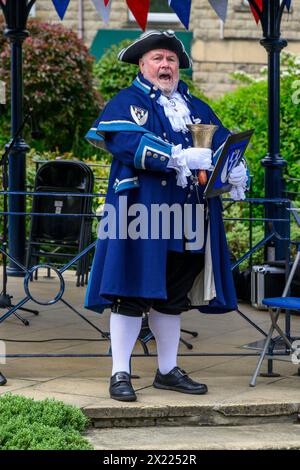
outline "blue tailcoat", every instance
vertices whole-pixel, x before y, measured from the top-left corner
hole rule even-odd
[[[95,146],[106,146],[113,156],[110,173],[106,202],[114,207],[118,215],[116,223],[118,231],[127,207],[137,203],[143,204],[149,208],[154,204],[190,204],[194,209],[198,201],[207,205],[207,212],[210,222],[210,237],[213,273],[216,295],[207,305],[193,305],[201,311],[209,313],[221,313],[236,309],[236,299],[221,212],[221,202],[219,198],[213,198],[204,203],[202,197],[203,189],[199,186],[195,188],[191,181],[185,189],[176,184],[176,172],[166,167],[174,145],[181,144],[184,149],[193,145],[191,133],[174,132],[162,106],[156,102],[162,93],[139,73],[131,86],[120,92],[110,101],[87,134],[86,138]],[[166,262],[168,250],[185,251],[185,238],[176,239],[171,232],[169,239],[163,239],[160,233],[158,239],[114,239],[110,238],[98,239],[85,300],[85,307],[101,313],[110,303],[111,296],[123,296],[153,298],[166,298]],[[180,80],[178,88],[191,112],[191,118],[194,123],[215,124],[219,126],[213,138],[212,146],[213,152],[222,144],[229,134],[208,105],[190,94],[186,84]],[[194,211],[190,222],[195,229]]]

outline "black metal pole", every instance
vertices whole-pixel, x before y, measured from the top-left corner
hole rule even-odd
[[[283,170],[287,163],[282,157],[280,153],[280,54],[282,49],[287,46],[287,41],[280,38],[280,28],[283,6],[279,0],[263,0],[263,10],[261,20],[264,38],[260,41],[261,45],[265,48],[268,54],[268,151],[266,156],[262,159],[261,163],[265,170],[265,198],[283,198],[285,190],[285,185],[283,177]],[[275,239],[275,251],[274,256],[271,252],[271,246],[267,245],[265,255],[267,260],[272,260],[273,256],[277,260],[281,260],[285,259],[287,246],[287,242]],[[288,213],[283,205],[273,203],[265,205],[265,218],[289,218]],[[280,222],[273,224],[277,231],[283,238],[289,238],[290,224],[285,222]],[[269,231],[268,225],[265,232]]]
[[[1,0],[0,4],[4,14],[6,22],[4,34],[10,42],[11,48],[11,136],[12,138],[20,127],[23,119],[23,88],[22,65],[22,43],[29,34],[26,28],[27,19],[32,5],[35,1],[21,0],[6,0],[5,5]],[[26,169],[25,157],[29,148],[21,136],[16,141],[11,150],[9,157],[9,191],[25,191]],[[23,265],[25,256],[25,217],[9,215],[9,254]],[[25,212],[25,196],[9,195],[9,212]],[[7,274],[15,276],[23,276],[24,273],[17,265],[10,261]]]

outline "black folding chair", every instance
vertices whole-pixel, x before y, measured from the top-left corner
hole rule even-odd
[[[54,260],[57,264],[61,264],[83,250],[90,242],[91,238],[92,210],[92,198],[82,196],[93,192],[94,178],[92,170],[83,162],[71,160],[56,160],[44,163],[37,171],[35,181],[34,192],[39,194],[33,196],[31,222],[27,253],[27,268],[37,264],[41,258]],[[77,286],[86,284],[89,266],[89,254],[78,260],[76,272],[77,278]]]

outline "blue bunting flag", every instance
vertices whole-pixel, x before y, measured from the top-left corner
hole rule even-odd
[[[52,0],[52,1],[57,12],[61,20],[63,20],[64,16],[69,4],[70,0]]]

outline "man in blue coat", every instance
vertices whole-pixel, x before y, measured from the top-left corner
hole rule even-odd
[[[85,137],[94,145],[106,147],[113,157],[104,214],[99,225],[97,245],[85,301],[85,307],[101,313],[106,307],[111,306],[110,330],[113,366],[110,387],[110,398],[125,401],[133,401],[137,398],[130,379],[130,357],[140,331],[143,313],[148,313],[149,325],[157,343],[158,367],[153,385],[157,388],[195,394],[205,394],[208,386],[193,381],[177,364],[177,354],[180,336],[180,314],[192,308],[209,313],[222,313],[236,309],[236,300],[221,212],[220,198],[203,199],[204,186],[199,184],[198,171],[211,169],[212,153],[222,146],[229,133],[208,105],[190,94],[187,85],[179,79],[179,68],[191,68],[191,61],[182,43],[172,31],[149,31],[119,53],[119,60],[139,65],[140,71],[131,86],[117,94],[106,106]],[[212,150],[205,148],[194,148],[188,125],[201,123],[218,125],[212,141]],[[229,181],[232,185],[232,198],[243,198],[247,176],[244,164],[239,164],[230,174]]]

